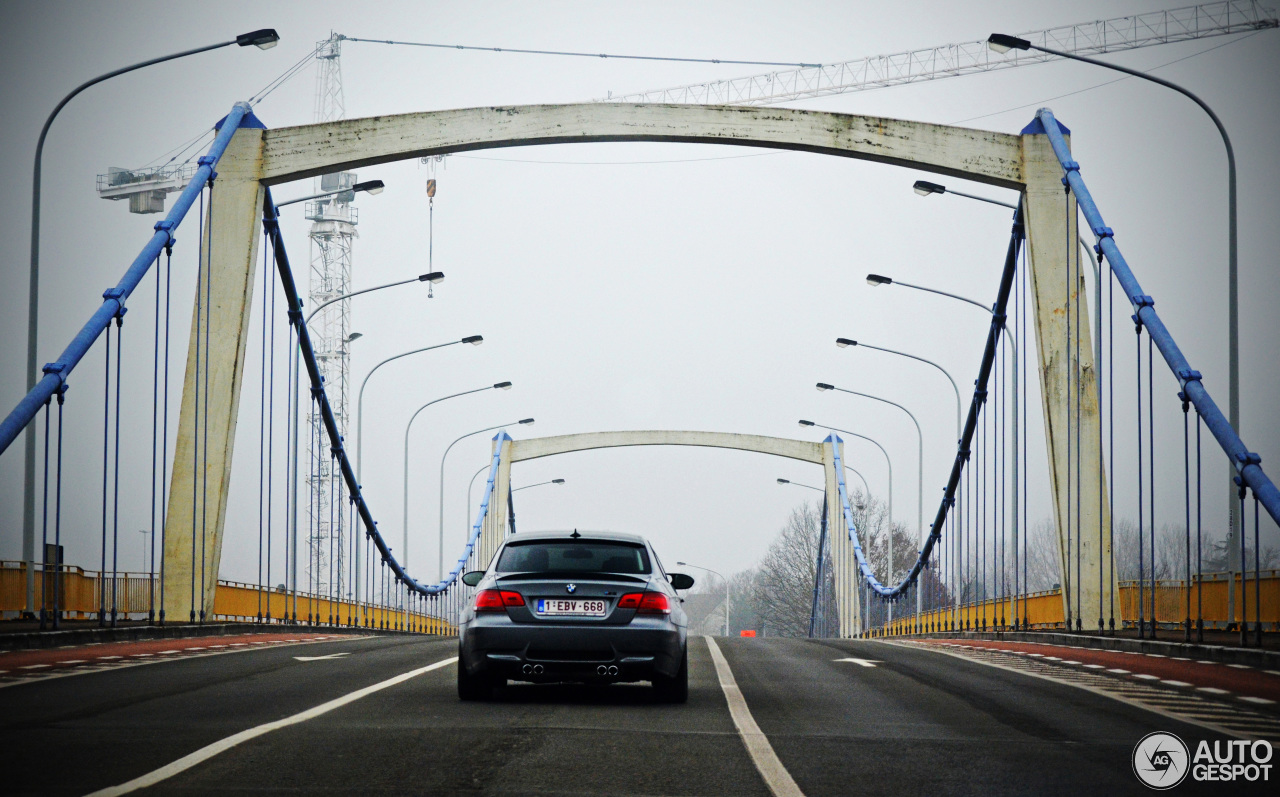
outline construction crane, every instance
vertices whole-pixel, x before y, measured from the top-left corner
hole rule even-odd
[[[351,292],[354,243],[358,221],[358,211],[352,204],[357,175],[351,172],[339,172],[318,177],[315,192],[341,192],[305,203],[304,216],[310,222],[310,305],[316,308]],[[334,494],[334,460],[330,458],[320,416],[311,412],[308,440],[309,532],[310,549],[308,560],[309,582],[319,593],[348,592],[354,585],[341,583],[346,534],[350,532],[343,523],[344,507]],[[340,435],[347,436],[348,417],[351,321],[349,301],[336,301],[321,309],[311,321],[308,329]],[[318,43],[315,57],[317,65],[314,122],[320,123],[338,120],[346,116],[341,67],[341,36],[333,32],[326,40]],[[331,572],[340,583],[330,584],[328,579]],[[328,551],[333,551],[333,563],[329,563]]]
[[[764,105],[881,88],[1059,60],[1057,56],[1032,51],[1015,51],[995,58],[984,40],[974,41],[794,69],[608,97],[598,102],[693,104]],[[1274,11],[1252,0],[1229,0],[1016,34],[1040,46],[1081,55],[1093,55],[1270,28],[1280,26]]]

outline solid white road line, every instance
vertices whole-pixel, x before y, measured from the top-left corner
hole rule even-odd
[[[713,638],[705,636],[717,674],[720,685],[724,693],[734,722],[750,756],[772,794],[776,797],[805,797],[780,761],[767,738],[761,731],[753,718],[728,664]]]
[[[452,657],[415,670],[406,672],[392,678],[355,691],[294,715],[245,730],[202,748],[167,765],[128,782],[91,793],[88,797],[112,797],[155,785],[240,744],[278,729],[305,722],[372,694],[423,674],[455,663],[458,657]]]

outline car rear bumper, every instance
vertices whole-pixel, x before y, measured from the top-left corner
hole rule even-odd
[[[482,621],[462,629],[459,666],[465,666],[469,674],[530,681],[593,681],[620,682],[650,680],[656,675],[674,678],[682,662],[685,643],[685,630],[669,623],[640,626],[518,624],[504,622],[489,624]]]

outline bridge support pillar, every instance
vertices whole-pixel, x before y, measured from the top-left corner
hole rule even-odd
[[[262,129],[240,128],[217,165],[217,176],[209,203],[201,268],[203,279],[195,299],[166,518],[163,558],[162,611],[167,622],[180,622],[212,616],[219,569],[241,383],[243,375],[264,190],[260,183]],[[194,250],[195,240],[186,242]]]
[[[500,544],[505,539],[510,521],[510,508],[508,501],[510,482],[512,439],[504,432],[496,436],[493,443],[495,454],[500,447],[501,452],[488,512],[477,545],[477,566],[482,568],[486,567]]]
[[[1064,189],[1062,169],[1038,120],[1023,131],[1024,205],[1040,382],[1042,392],[1051,489],[1053,494],[1064,612],[1070,627],[1096,631],[1099,618],[1109,626],[1111,619],[1120,620],[1111,547],[1111,519],[1101,437],[1102,432],[1087,299],[1084,288],[1091,267],[1081,259],[1078,243],[1076,198]]]
[[[850,539],[839,493],[833,445],[841,445],[840,455],[843,462],[843,443],[822,443],[827,521],[827,530],[835,579],[835,591],[840,639],[857,637],[862,631],[860,575]]]

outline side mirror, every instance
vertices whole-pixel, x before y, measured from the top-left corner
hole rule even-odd
[[[681,590],[686,590],[692,587],[695,582],[693,578],[687,574],[677,573],[669,573],[669,579],[674,589]]]
[[[467,586],[473,587],[479,584],[485,575],[485,571],[469,571],[461,577],[461,581]]]

